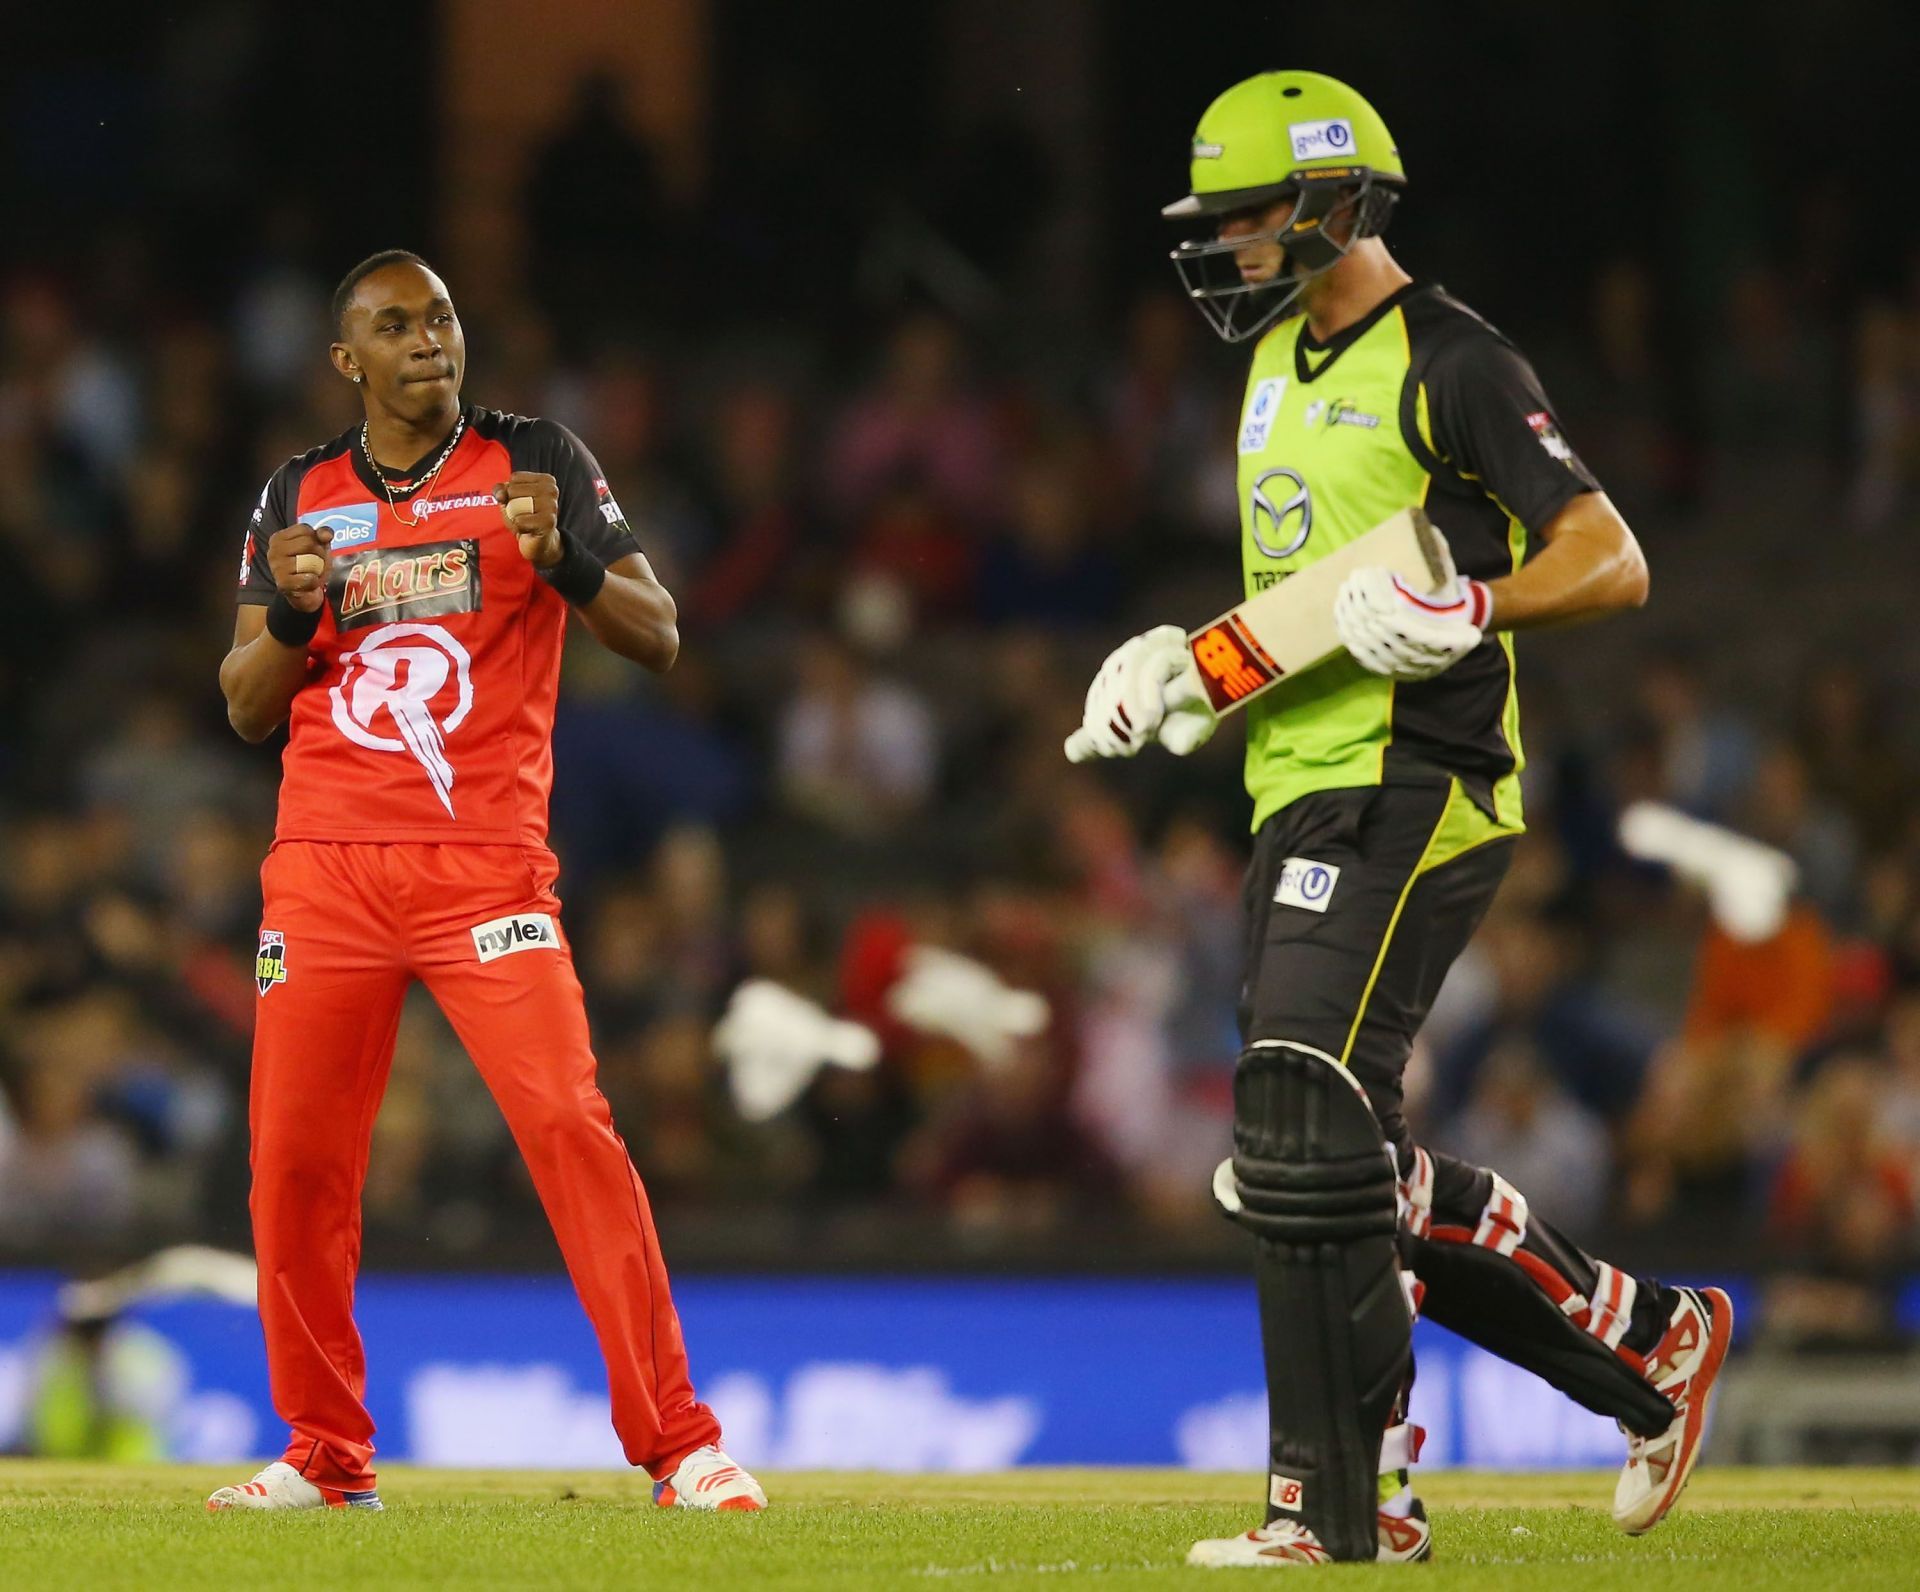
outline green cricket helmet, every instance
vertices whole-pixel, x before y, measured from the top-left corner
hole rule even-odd
[[[1360,238],[1382,233],[1406,178],[1398,150],[1381,117],[1360,94],[1333,78],[1307,71],[1272,71],[1244,80],[1225,91],[1203,113],[1192,140],[1191,193],[1161,210],[1170,221],[1200,218],[1215,228],[1229,216],[1265,210],[1290,197],[1294,206],[1280,229],[1265,235],[1284,249],[1283,268],[1272,283],[1242,282],[1233,253],[1260,235],[1202,237],[1183,243],[1170,254],[1191,300],[1223,339],[1235,343],[1260,333],[1290,309],[1308,281],[1337,264]],[[1356,223],[1343,243],[1328,233],[1327,223],[1350,213]]]

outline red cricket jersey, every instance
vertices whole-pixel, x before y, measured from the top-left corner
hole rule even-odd
[[[238,600],[263,605],[275,595],[265,545],[274,531],[296,523],[332,528],[326,601],[319,629],[309,645],[308,681],[293,698],[276,830],[277,839],[545,844],[552,771],[551,736],[568,606],[521,555],[491,490],[518,468],[549,473],[559,482],[559,525],[606,565],[639,549],[593,458],[576,436],[555,422],[467,407],[460,436],[438,475],[418,494],[439,448],[403,478],[379,479],[362,448],[359,427],[283,465],[268,482],[248,530]],[[388,502],[389,487],[403,514],[419,524],[406,525]]]

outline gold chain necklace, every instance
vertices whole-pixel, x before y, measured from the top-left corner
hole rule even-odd
[[[415,529],[424,522],[420,517],[410,519],[403,517],[388,478],[371,453],[369,437],[369,422],[364,420],[360,438],[361,447],[369,467],[381,485],[395,519],[402,525]],[[430,469],[415,487],[410,489],[409,499],[417,499],[430,488],[447,462],[464,432],[465,416],[462,412],[447,443]]]

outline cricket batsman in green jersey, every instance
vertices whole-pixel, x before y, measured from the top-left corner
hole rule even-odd
[[[1246,892],[1246,956],[1231,1157],[1215,1176],[1215,1197],[1253,1235],[1272,1437],[1265,1523],[1242,1536],[1194,1545],[1191,1564],[1265,1566],[1427,1558],[1431,1531],[1408,1478],[1422,1435],[1407,1419],[1413,1318],[1419,1311],[1620,1422],[1628,1447],[1612,1510],[1623,1530],[1642,1533],[1664,1517],[1692,1469],[1733,1320],[1723,1291],[1666,1286],[1592,1258],[1540,1217],[1499,1173],[1417,1147],[1403,1117],[1402,1076],[1417,1029],[1497,890],[1523,826],[1513,632],[1639,606],[1649,583],[1636,538],[1569,445],[1529,364],[1499,332],[1437,286],[1410,278],[1381,240],[1407,179],[1398,150],[1376,110],[1352,88],[1312,72],[1279,70],[1236,84],[1205,110],[1192,141],[1191,192],[1163,212],[1191,230],[1172,256],[1193,301],[1221,336],[1253,350],[1236,440],[1244,586],[1249,597],[1418,504],[1448,538],[1460,575],[1453,591],[1421,595],[1381,568],[1360,568],[1341,585],[1333,616],[1346,653],[1280,683],[1248,705],[1246,771],[1255,839]],[[1094,680],[1070,756],[1131,756],[1153,741],[1182,756],[1207,740],[1216,724],[1180,627],[1166,625],[1124,642]]]

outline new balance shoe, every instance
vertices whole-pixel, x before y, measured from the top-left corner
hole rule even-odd
[[[1628,1433],[1628,1457],[1617,1483],[1612,1512],[1615,1522],[1630,1535],[1643,1534],[1661,1521],[1678,1498],[1698,1457],[1714,1387],[1730,1342],[1733,1322],[1732,1302],[1722,1289],[1682,1289],[1666,1331],[1645,1362],[1648,1380],[1673,1403],[1675,1414],[1667,1429],[1651,1438]]]
[[[767,1498],[759,1483],[715,1445],[705,1445],[686,1456],[670,1476],[653,1484],[653,1499],[658,1506],[708,1510],[755,1511],[766,1508]]]
[[[1190,1549],[1186,1562],[1189,1566],[1208,1568],[1280,1568],[1333,1563],[1331,1557],[1312,1532],[1294,1521],[1277,1521],[1237,1537],[1201,1540]],[[1423,1562],[1431,1557],[1431,1531],[1423,1508],[1416,1499],[1405,1517],[1379,1513],[1377,1563]]]
[[[1424,1562],[1432,1557],[1431,1530],[1423,1504],[1416,1497],[1405,1516],[1392,1515],[1383,1510],[1378,1515],[1378,1544],[1377,1563],[1401,1563]]]
[[[375,1489],[347,1490],[322,1487],[310,1481],[285,1461],[275,1461],[258,1472],[250,1481],[217,1489],[206,1501],[206,1509],[216,1512],[233,1509],[268,1510],[308,1509],[326,1507],[380,1510],[384,1508]]]
[[[1201,1540],[1191,1547],[1185,1561],[1189,1567],[1218,1568],[1279,1568],[1334,1563],[1313,1532],[1294,1521],[1277,1521],[1235,1537]]]

